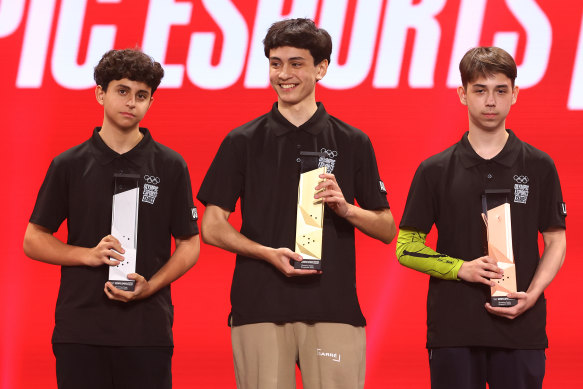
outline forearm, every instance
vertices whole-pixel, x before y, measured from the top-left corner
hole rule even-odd
[[[151,295],[155,293],[159,290],[170,284],[179,278],[195,265],[198,259],[200,250],[200,242],[199,235],[195,235],[185,239],[176,239],[176,249],[165,265],[148,280],[149,286],[148,295]]]
[[[41,226],[29,222],[26,230],[23,244],[23,248],[26,255],[32,259],[51,264],[66,266],[74,266],[85,265],[85,259],[90,249],[66,244],[53,236],[49,230]]]
[[[230,213],[216,206],[208,205],[201,223],[202,239],[206,243],[243,256],[257,259],[266,260],[267,256],[267,252],[270,248],[262,245],[246,237],[238,231],[227,221]]]
[[[401,229],[397,241],[396,254],[400,264],[413,269],[442,279],[453,280],[458,280],[458,272],[464,261],[462,260],[438,253],[432,249],[425,245],[426,235],[419,231]]]
[[[396,226],[391,212],[388,208],[377,210],[366,210],[352,204],[348,204],[348,210],[345,218],[355,227],[367,235],[384,243],[388,244],[392,241],[396,234]]]
[[[565,258],[566,250],[566,241],[565,230],[555,230],[543,233],[544,246],[544,250],[534,276],[526,293],[533,297],[535,302],[552,281],[562,266]]]

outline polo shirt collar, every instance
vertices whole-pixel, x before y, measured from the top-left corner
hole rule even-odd
[[[146,161],[147,151],[153,142],[153,139],[148,129],[144,128],[139,129],[143,136],[139,143],[135,147],[123,154],[119,154],[107,146],[99,134],[101,127],[96,127],[93,132],[92,136],[90,140],[91,150],[93,154],[100,164],[106,165],[118,158],[123,158],[138,166],[144,165]]]
[[[292,131],[299,131],[297,130],[305,131],[313,135],[318,135],[324,128],[329,117],[329,116],[321,102],[317,102],[317,110],[310,119],[300,126],[297,127],[287,120],[278,110],[278,103],[275,101],[269,114],[269,122],[276,136],[280,136]]]
[[[518,155],[520,141],[510,129],[506,129],[509,135],[507,140],[502,150],[494,157],[489,161],[498,163],[507,167],[512,167]],[[457,150],[462,164],[466,169],[488,161],[477,154],[469,142],[468,137],[469,132],[466,132],[458,144]]]

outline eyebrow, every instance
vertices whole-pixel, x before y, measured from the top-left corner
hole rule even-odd
[[[131,87],[128,86],[124,84],[119,84],[116,86],[131,90]],[[150,92],[146,90],[138,90],[137,93],[143,93],[150,94]]]
[[[292,57],[287,59],[288,61],[299,60],[307,60],[303,57],[299,56],[297,57]],[[270,57],[270,60],[278,60],[282,61],[282,59],[278,57],[274,56]]]
[[[475,87],[482,88],[487,88],[487,85],[483,84],[472,84],[471,87],[477,88]],[[497,84],[499,85],[495,85],[494,88],[508,88],[510,87],[506,84]]]

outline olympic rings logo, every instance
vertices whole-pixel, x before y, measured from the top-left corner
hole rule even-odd
[[[328,150],[324,148],[321,148],[320,152],[323,153],[325,153],[328,157],[329,158],[335,158],[338,154],[338,152],[336,151]]]
[[[158,177],[146,175],[145,174],[144,179],[145,181],[150,184],[157,185],[160,183],[160,179]]]
[[[527,176],[522,176],[514,175],[514,177],[513,177],[516,182],[520,184],[526,184],[530,181],[529,180]]]

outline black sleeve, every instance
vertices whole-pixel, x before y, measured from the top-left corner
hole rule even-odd
[[[435,221],[434,206],[433,208],[432,190],[427,179],[423,163],[418,168],[414,176],[408,195],[402,218],[400,223],[399,228],[413,228],[427,234],[429,233]]]
[[[358,168],[355,179],[355,197],[361,207],[365,209],[373,210],[385,208],[389,208],[389,204],[386,197],[387,193],[385,185],[381,180],[373,147],[370,139],[366,137],[359,152],[360,159]]]
[[[548,156],[549,169],[541,185],[541,194],[539,204],[539,224],[538,228],[541,233],[552,227],[566,228],[566,206],[563,200],[562,192],[558,174],[554,163]]]
[[[233,212],[237,201],[240,196],[244,181],[244,174],[245,162],[241,146],[237,144],[237,139],[231,132],[223,141],[212,163],[207,172],[197,195],[197,199],[204,205],[211,204],[215,205]]]
[[[59,228],[62,222],[67,218],[68,212],[68,187],[67,172],[65,167],[55,159],[51,163],[37,197],[34,209],[29,220],[32,223],[48,228],[51,232],[56,232]]]
[[[198,234],[199,232],[197,224],[198,217],[196,209],[193,202],[190,175],[185,161],[181,159],[181,165],[178,171],[180,172],[177,181],[174,193],[171,220],[171,234],[177,238],[191,236]]]

